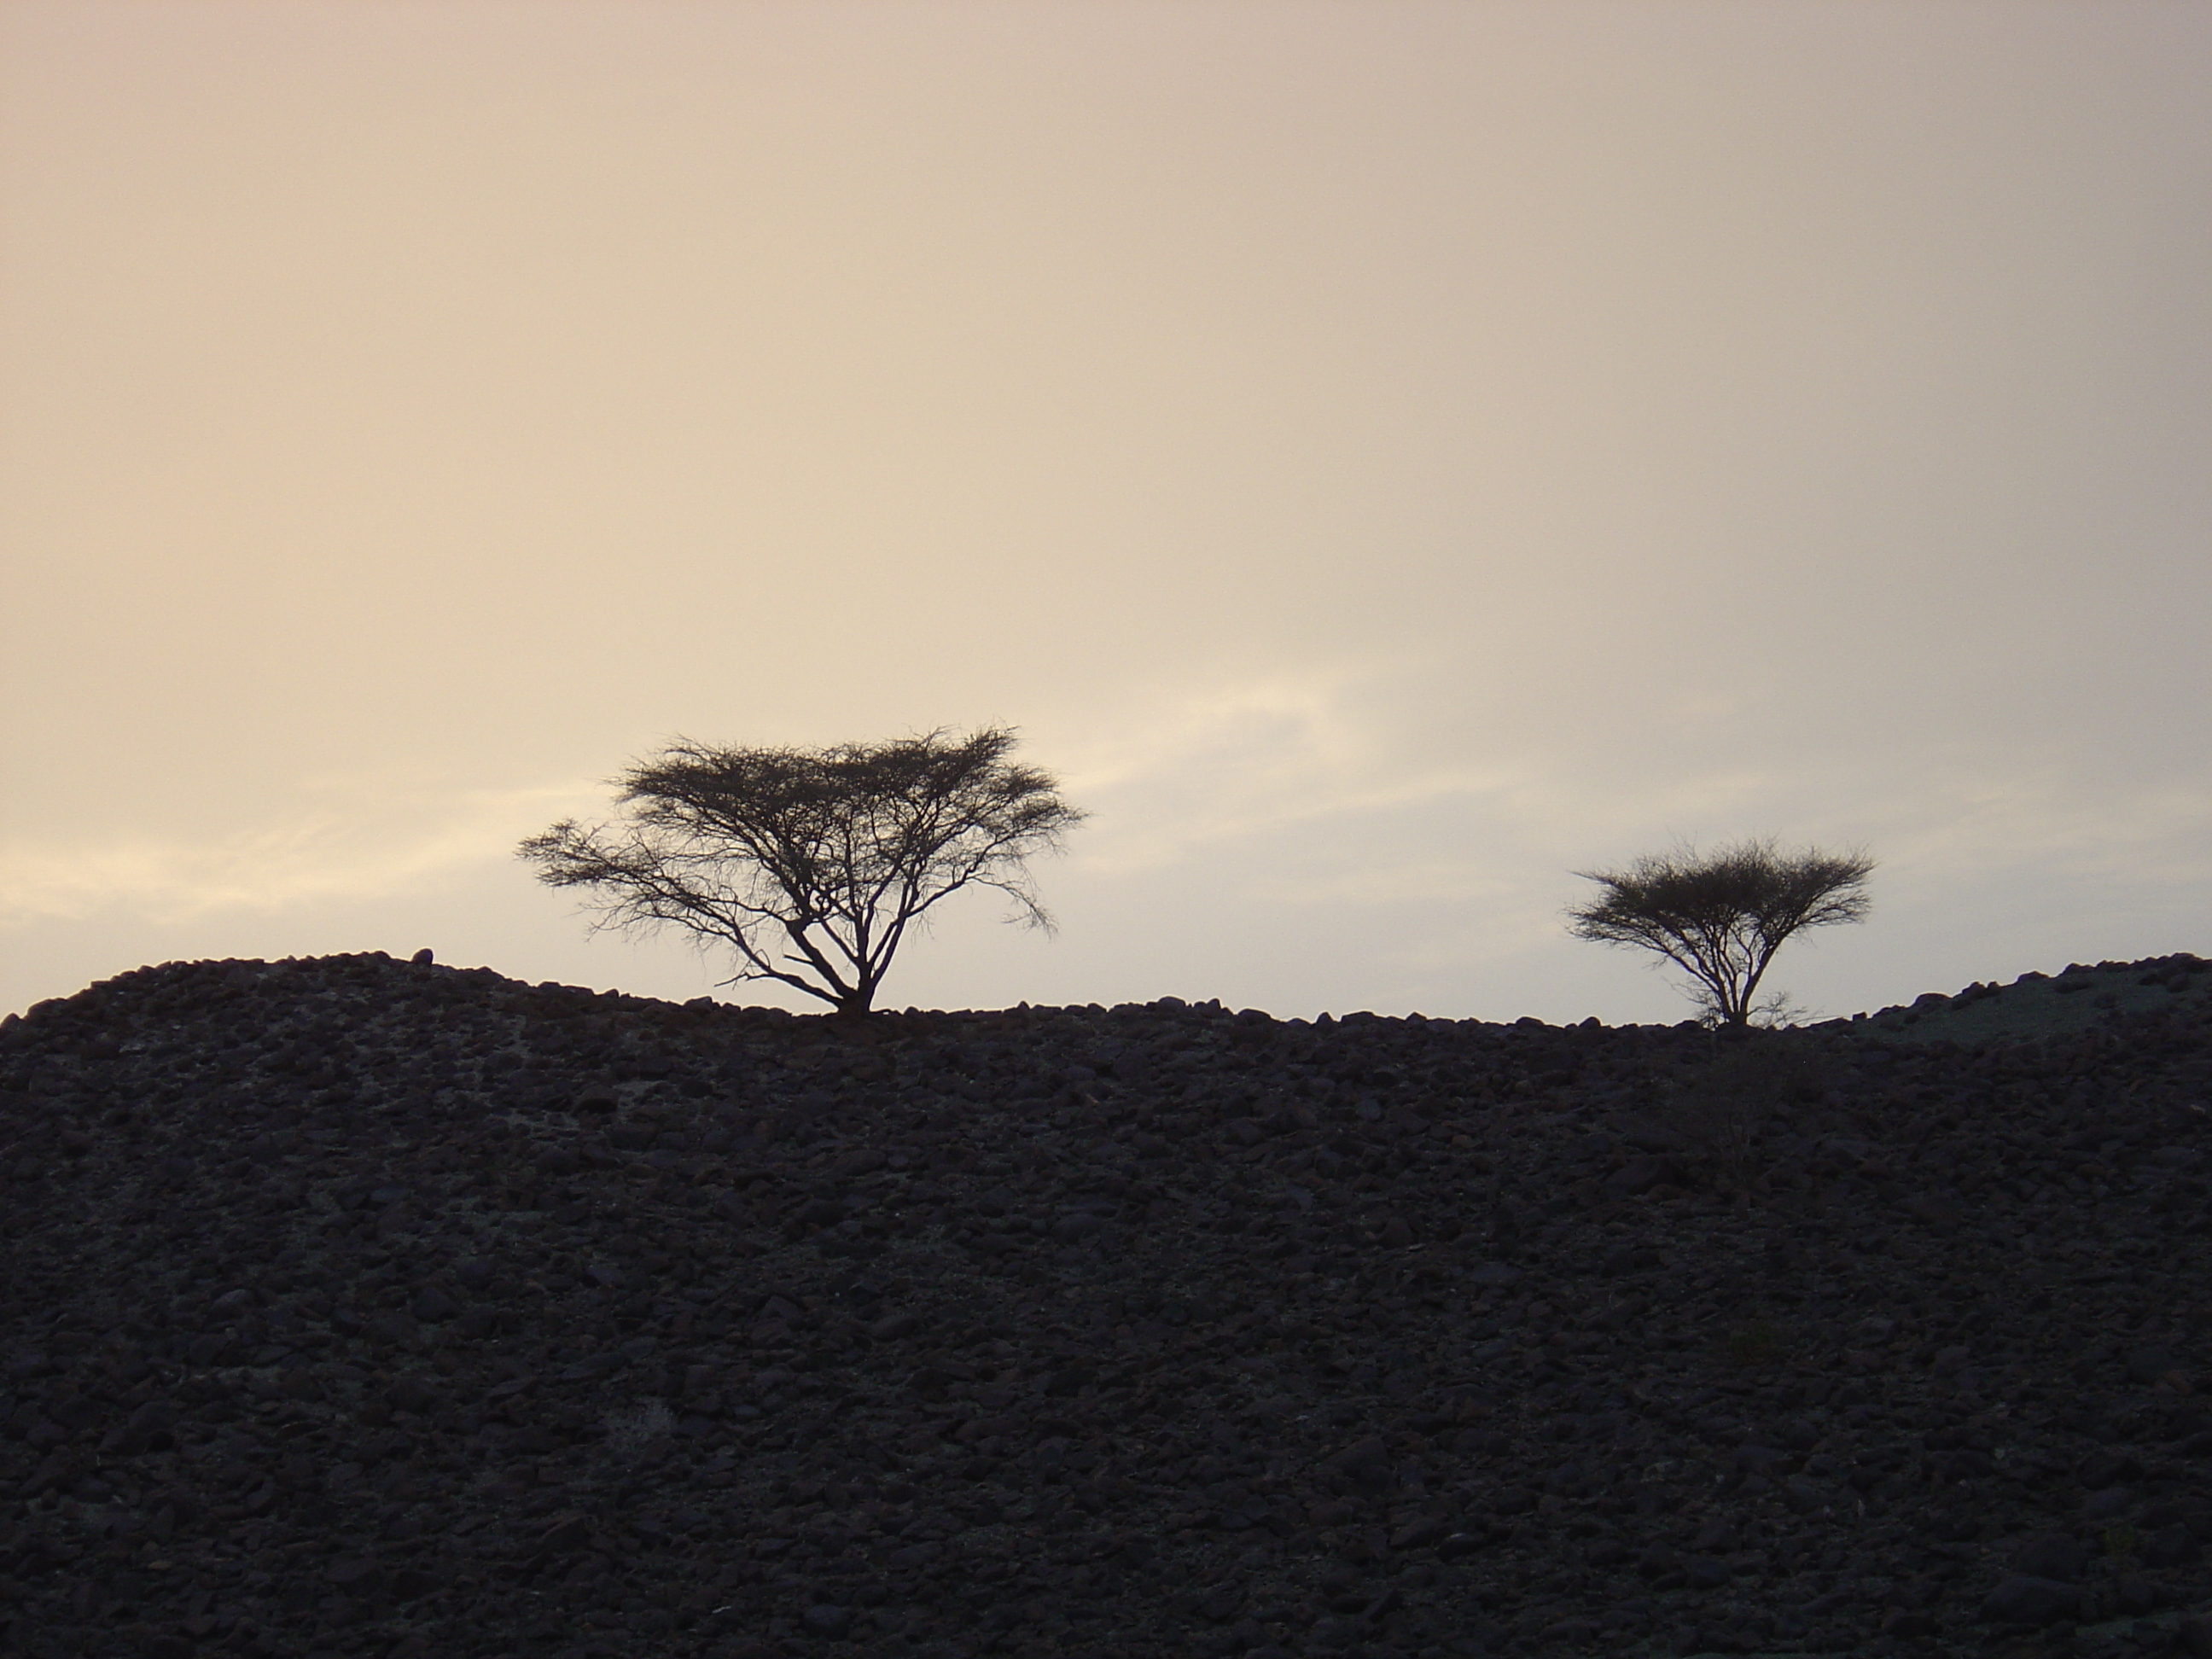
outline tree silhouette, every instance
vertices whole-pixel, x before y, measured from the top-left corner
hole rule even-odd
[[[1814,848],[1783,855],[1769,838],[1747,840],[1701,856],[1690,846],[1639,859],[1622,872],[1576,872],[1603,889],[1598,898],[1569,909],[1570,931],[1576,938],[1648,950],[1683,968],[1694,981],[1693,996],[1711,1024],[1740,1028],[1751,1023],[1759,985],[1779,946],[1802,929],[1863,921],[1869,902],[1863,889],[1875,862],[1862,851],[1833,855]]]
[[[793,987],[846,1013],[866,1014],[910,926],[950,895],[969,887],[993,888],[1013,899],[1018,915],[1035,926],[1051,926],[1027,878],[1026,859],[1059,846],[1063,833],[1085,815],[1061,801],[1049,774],[1008,763],[1015,734],[995,726],[961,738],[940,732],[884,743],[822,748],[720,749],[681,740],[621,778],[621,820],[589,827],[565,820],[518,848],[548,885],[593,889],[598,927],[674,926],[734,950],[740,965],[729,983],[766,979]]]

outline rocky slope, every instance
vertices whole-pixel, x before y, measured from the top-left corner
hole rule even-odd
[[[14,1651],[42,1655],[1237,1655],[2212,1652],[2212,1417],[2200,1392],[2212,1319],[2212,965],[2182,957],[2102,970],[2131,991],[2079,1030],[1964,1045],[1867,1022],[1727,1043],[1692,1030],[1351,1018],[1309,1024],[1178,1004],[829,1020],[605,995],[374,957],[149,968],[0,1025],[0,1164],[7,1228],[0,1477],[0,1608]]]

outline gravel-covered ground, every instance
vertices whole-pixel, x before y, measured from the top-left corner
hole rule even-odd
[[[2212,1322],[2212,966],[2185,957],[2100,970],[2130,991],[2076,1030],[1962,1044],[1868,1021],[1729,1042],[1691,1029],[1511,1026],[1358,1017],[1312,1024],[1180,1004],[831,1019],[605,995],[377,957],[149,968],[0,1024],[6,1386],[0,1402],[0,1608],[14,1651],[36,1655],[1199,1656],[2212,1652],[2212,1413],[2201,1393]]]

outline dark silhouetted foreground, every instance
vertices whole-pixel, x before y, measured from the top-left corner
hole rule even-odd
[[[1832,1028],[1769,1036],[1352,1018],[1311,1025],[1180,1004],[838,1019],[652,1002],[371,957],[142,970],[0,1026],[0,1127],[7,1207],[0,1546],[8,1651],[41,1656],[1208,1656],[2158,1653],[2212,1597],[2212,1413],[2207,1413],[2212,976],[2191,957],[2089,974],[2147,1006],[2066,1036],[1969,1048]],[[1905,1038],[1941,1025],[1940,998],[1896,1017]],[[2033,1006],[2074,1014],[2089,996],[2021,988]],[[2014,994],[1978,987],[1964,1019]]]

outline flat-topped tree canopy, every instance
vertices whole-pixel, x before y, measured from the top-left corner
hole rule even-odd
[[[675,926],[733,950],[739,966],[729,983],[764,980],[787,984],[848,1013],[866,1013],[911,923],[951,894],[969,887],[995,889],[1012,900],[1021,920],[1048,928],[1051,924],[1028,878],[1027,859],[1060,847],[1064,832],[1085,816],[1060,799],[1051,775],[1010,762],[1014,732],[994,726],[963,737],[939,731],[874,744],[732,749],[680,740],[622,776],[619,819],[590,827],[566,819],[517,849],[549,885],[589,889],[599,927]]]
[[[1569,909],[1570,931],[1576,938],[1646,949],[1684,969],[1692,977],[1694,999],[1712,1024],[1737,1028],[1751,1024],[1760,982],[1780,945],[1803,929],[1863,921],[1869,906],[1864,886],[1875,862],[1862,850],[1834,854],[1814,848],[1784,854],[1770,837],[1744,840],[1702,855],[1689,845],[1638,859],[1623,871],[1576,872],[1603,889],[1597,898]],[[1778,1018],[1783,1006],[1778,999],[1768,1009]]]

